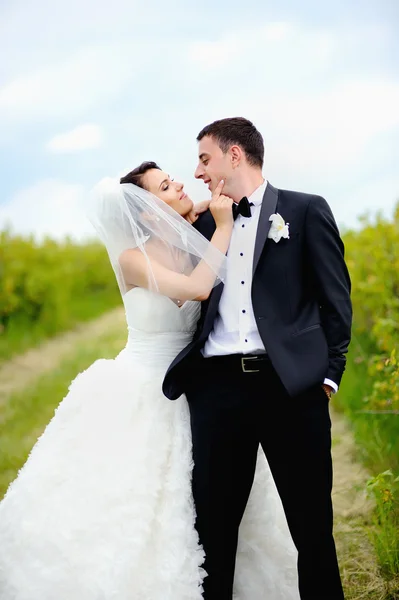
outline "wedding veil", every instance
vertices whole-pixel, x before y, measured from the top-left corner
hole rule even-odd
[[[174,272],[190,276],[199,264],[204,276],[192,292],[194,298],[203,295],[225,278],[227,258],[180,215],[164,202],[150,192],[130,183],[122,184],[117,179],[105,178],[96,185],[91,192],[86,207],[87,216],[95,229],[100,239],[105,246],[122,295],[133,287],[125,281],[119,261],[121,254],[127,249],[136,249],[144,255],[148,269],[148,289],[155,292],[160,292],[154,270],[155,262]]]

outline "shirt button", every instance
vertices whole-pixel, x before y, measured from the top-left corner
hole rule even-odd
[[[241,283],[243,286],[245,282],[243,281],[241,281]]]
[[[245,343],[249,342],[247,341],[249,340],[245,339]]]
[[[246,313],[246,310],[244,309],[243,308],[242,313]]]
[[[242,224],[242,228],[246,227],[245,226],[245,224]]]
[[[241,251],[240,256],[243,256],[243,253]]]

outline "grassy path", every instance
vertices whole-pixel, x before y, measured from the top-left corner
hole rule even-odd
[[[120,331],[124,324],[124,309],[118,308],[89,323],[79,325],[75,329],[43,343],[38,347],[32,349],[21,355],[16,357],[0,366],[0,406],[5,403],[10,396],[21,390],[26,389],[29,385],[40,377],[56,369],[65,357],[69,354],[74,347],[86,339],[90,339],[92,343],[106,331]]]
[[[102,357],[114,357],[124,345],[126,337],[126,328],[123,309],[119,309],[106,314],[90,324],[85,324],[68,333],[50,341],[3,365],[0,370],[0,498],[26,459],[36,439],[52,416],[56,407],[65,395],[69,384],[76,374],[86,368],[96,359]],[[333,432],[333,449],[335,476],[333,495],[335,514],[335,536],[347,600],[390,600],[395,597],[388,594],[383,581],[380,577],[372,546],[369,542],[367,530],[370,523],[370,505],[364,494],[364,485],[369,475],[355,460],[355,448],[353,438],[346,421],[332,408]]]
[[[372,506],[365,493],[365,482],[370,478],[363,466],[356,461],[356,449],[352,434],[344,417],[332,409],[333,437],[334,481],[333,497],[335,520],[335,537],[340,565],[347,600],[390,600],[394,598],[387,589],[385,581],[379,574],[377,561],[372,544],[369,539],[368,532],[371,522],[371,514]]]

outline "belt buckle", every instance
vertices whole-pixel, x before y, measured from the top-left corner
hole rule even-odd
[[[258,372],[261,370],[259,369],[247,369],[245,363],[247,361],[256,360],[259,358],[256,356],[252,357],[241,357],[241,361],[242,371],[246,373],[253,373]]]

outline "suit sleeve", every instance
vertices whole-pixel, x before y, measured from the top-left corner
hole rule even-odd
[[[210,240],[216,228],[216,226],[210,210],[203,213],[198,217],[197,221],[193,223],[193,227],[203,235],[209,240]]]
[[[352,315],[352,306],[350,297],[351,285],[349,273],[344,258],[344,245],[332,212],[327,202],[321,197],[313,196],[308,205],[305,223],[307,255],[311,268],[320,306],[322,326],[327,339],[329,354],[329,365],[325,377],[339,385],[346,365],[346,355],[351,337]]]

